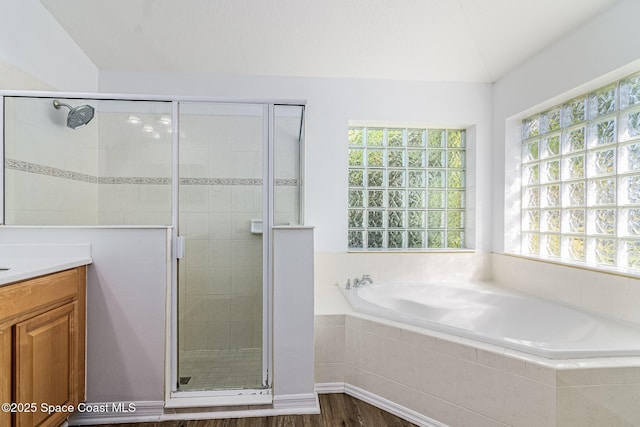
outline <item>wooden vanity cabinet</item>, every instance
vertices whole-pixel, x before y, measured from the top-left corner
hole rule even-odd
[[[70,415],[69,408],[76,408],[85,398],[85,322],[86,300],[86,267],[83,266],[0,287],[0,403],[14,403],[14,412],[0,411],[0,426],[30,427],[35,426],[58,426]],[[49,413],[43,410],[43,405],[64,408],[62,411]]]

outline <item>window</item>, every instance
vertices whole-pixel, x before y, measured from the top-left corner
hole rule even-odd
[[[640,74],[636,74],[527,118],[522,123],[522,253],[640,270]]]
[[[376,127],[351,127],[348,134],[349,152],[348,193],[348,249],[379,249],[390,250],[440,248],[465,248],[465,131],[460,129],[393,128]]]

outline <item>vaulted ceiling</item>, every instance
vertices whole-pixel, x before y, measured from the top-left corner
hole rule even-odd
[[[372,78],[408,80],[494,82],[519,64],[570,31],[613,5],[618,0],[107,0],[40,0],[100,70],[152,72],[210,73],[228,75],[261,75]]]

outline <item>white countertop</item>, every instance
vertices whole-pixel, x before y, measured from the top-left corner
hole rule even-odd
[[[8,268],[8,270],[0,270],[0,286],[68,269],[90,264],[92,263],[90,244],[69,244],[59,245],[45,244],[41,245],[35,244],[26,244],[24,245],[0,245],[0,268]]]

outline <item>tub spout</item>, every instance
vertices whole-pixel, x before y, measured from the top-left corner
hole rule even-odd
[[[372,284],[373,282],[369,275],[364,274],[361,278],[354,278],[353,283],[353,287],[358,287],[363,286],[367,283]]]
[[[364,274],[360,280],[360,285],[364,285],[366,283],[373,284],[373,280],[371,279],[370,275],[366,274]]]

